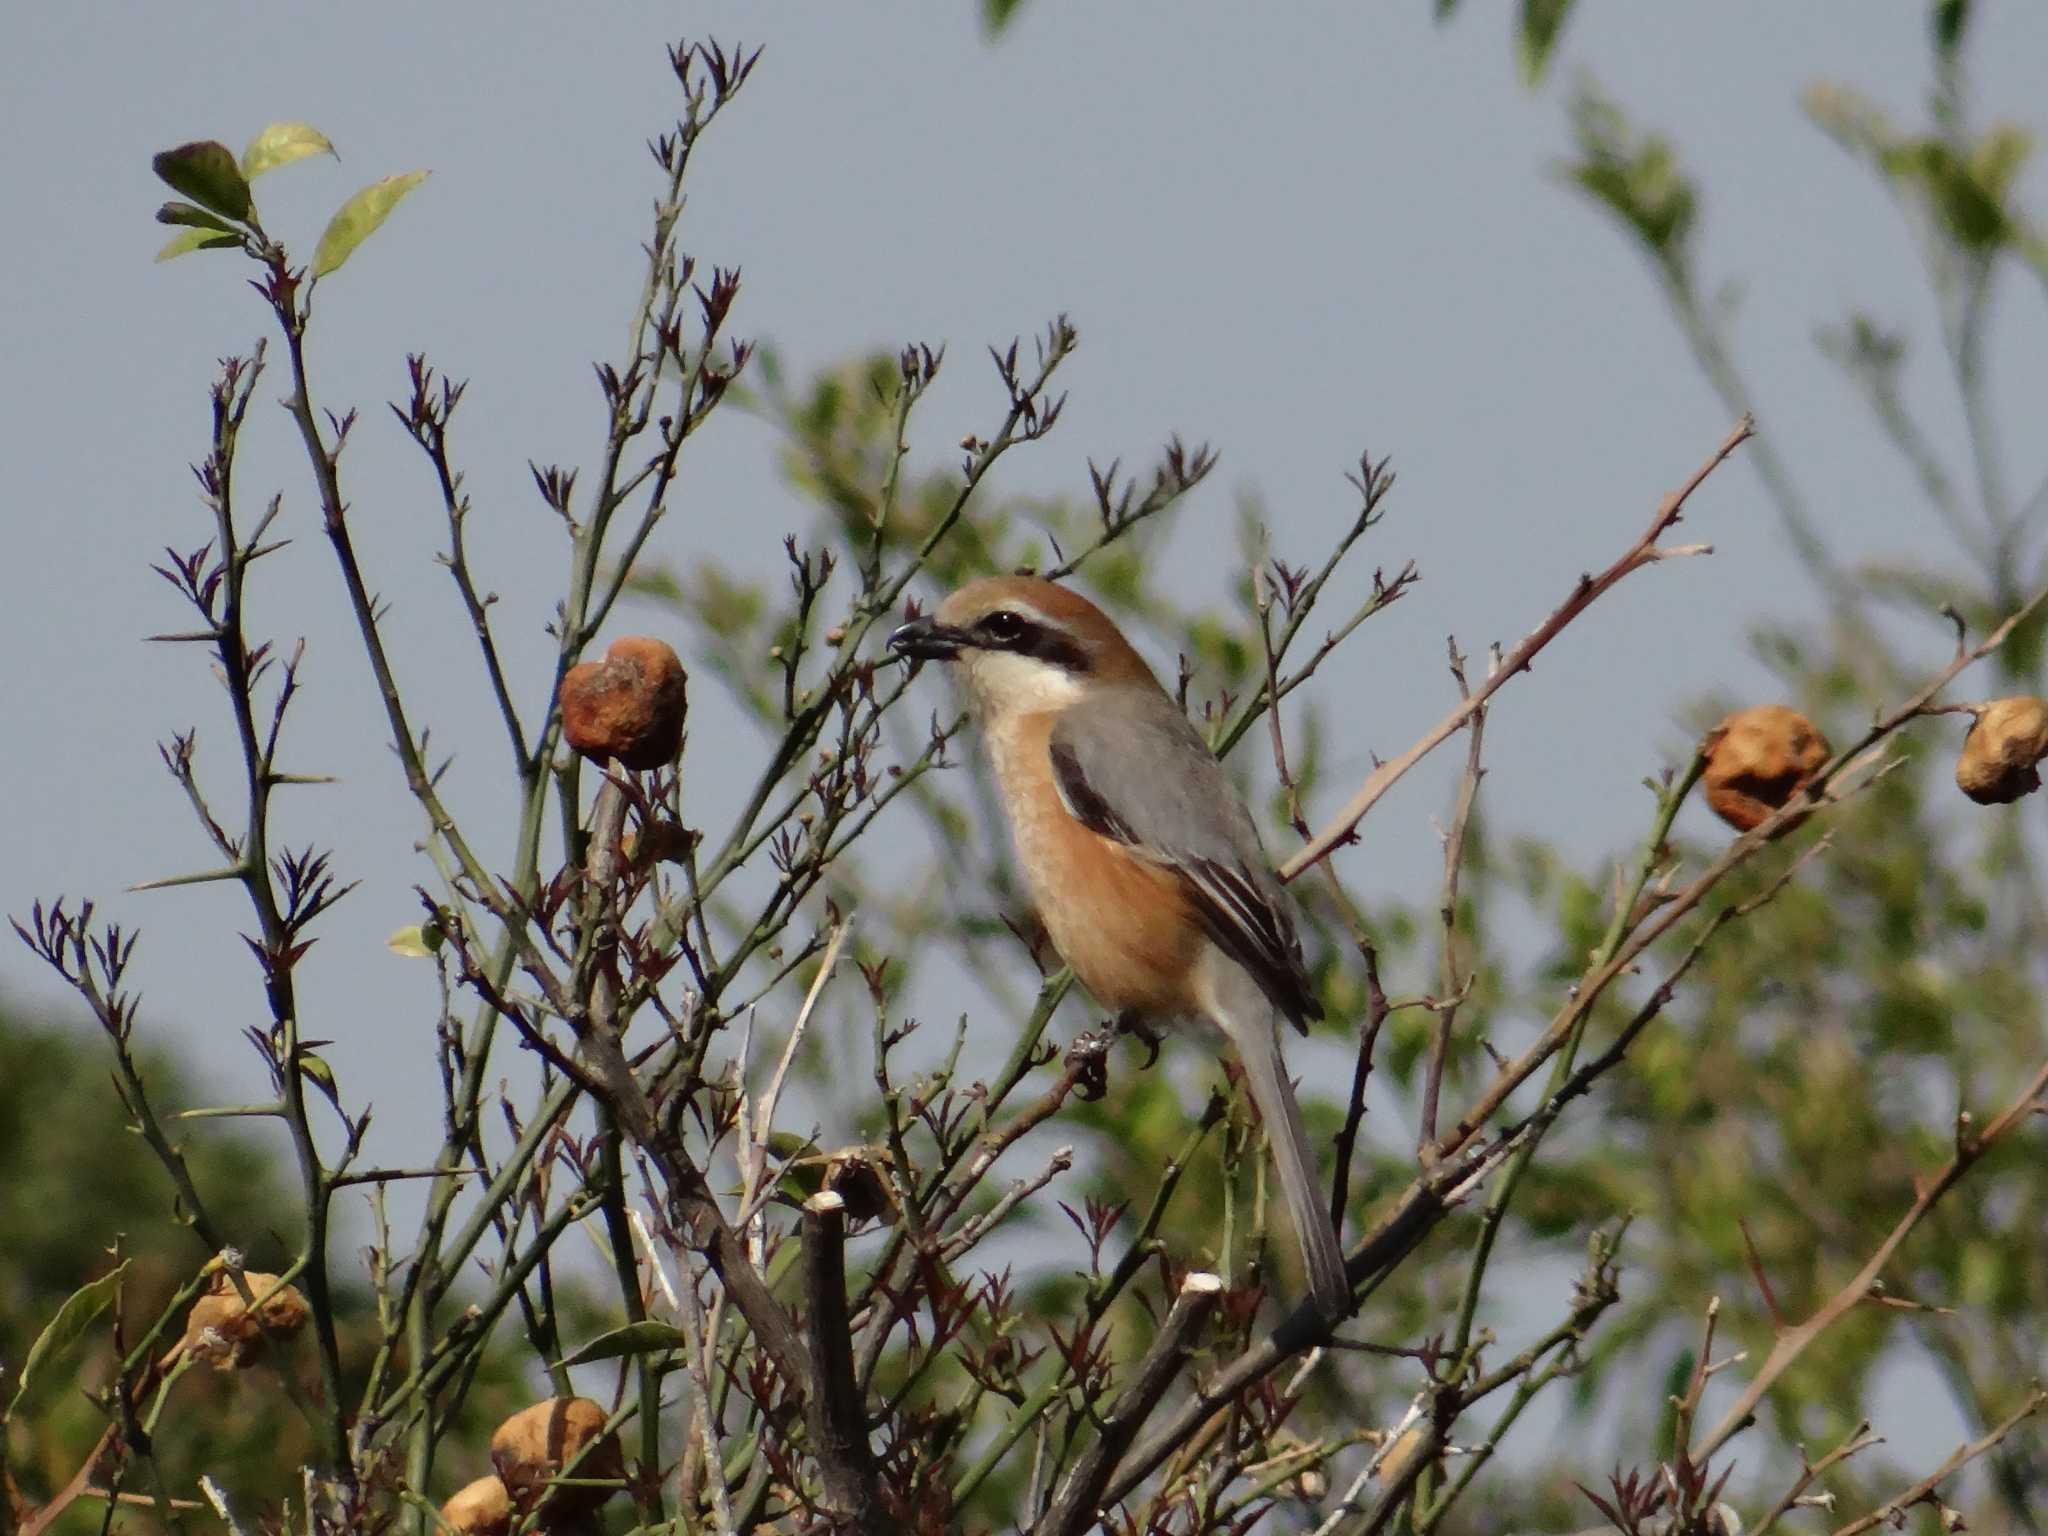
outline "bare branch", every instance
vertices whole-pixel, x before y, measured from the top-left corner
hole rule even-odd
[[[1966,1115],[1959,1129],[1956,1153],[1941,1169],[1921,1182],[1917,1198],[1858,1272],[1803,1323],[1783,1331],[1756,1374],[1693,1456],[1702,1463],[1751,1422],[1756,1408],[1775,1383],[1820,1335],[1865,1298],[1907,1237],[1986,1152],[2029,1115],[2048,1084],[2048,1061],[2044,1061],[2019,1095],[1978,1134],[1969,1133]]]
[[[1550,641],[1595,601],[1632,572],[1664,558],[1655,541],[1679,520],[1688,497],[1755,431],[1754,420],[1746,415],[1681,488],[1665,498],[1644,534],[1599,576],[1583,575],[1570,595],[1528,636],[1515,647],[1485,681],[1407,751],[1378,767],[1344,809],[1279,871],[1283,880],[1291,880],[1341,845],[1384,794],[1419,761],[1459,729],[1511,678],[1526,670]]]
[[[1816,1462],[1807,1461],[1802,1450],[1802,1472],[1785,1493],[1758,1519],[1749,1536],[1765,1536],[1782,1516],[1806,1499],[1808,1489],[1828,1470],[1852,1456],[1882,1443],[1882,1438],[1871,1433],[1869,1421],[1865,1419],[1857,1425],[1844,1440]]]
[[[812,1384],[806,1400],[806,1416],[814,1453],[823,1475],[827,1498],[848,1526],[866,1536],[883,1536],[893,1528],[882,1508],[865,1412],[852,1357],[844,1263],[845,1207],[841,1195],[823,1190],[805,1202],[802,1214],[802,1266]]]
[[[1436,1138],[1439,1100],[1453,1026],[1465,985],[1459,978],[1457,954],[1457,903],[1468,827],[1483,770],[1481,764],[1486,711],[1482,706],[1471,713],[1468,728],[1468,752],[1450,828],[1444,836],[1444,875],[1440,901],[1441,945],[1438,999],[1428,1054],[1417,1144],[1419,1156],[1428,1157]],[[1449,663],[1462,699],[1472,696],[1464,670],[1464,660],[1453,638],[1449,643]]]
[[[1837,1528],[1833,1536],[1857,1536],[1880,1525],[1894,1522],[1903,1511],[1919,1503],[1931,1501],[1939,1485],[1961,1468],[1996,1447],[2021,1423],[2048,1404],[2048,1392],[2036,1386],[2018,1408],[1977,1440],[1960,1446],[1932,1473],[1908,1489],[1857,1519]]]

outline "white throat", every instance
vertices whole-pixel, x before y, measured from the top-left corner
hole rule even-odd
[[[1009,712],[1030,713],[1064,708],[1081,700],[1084,692],[1082,681],[1068,670],[1043,660],[1010,652],[975,649],[962,653],[955,666],[975,711],[985,718]]]

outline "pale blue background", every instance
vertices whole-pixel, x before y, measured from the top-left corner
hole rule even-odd
[[[1218,445],[1223,467],[1182,515],[1170,569],[1197,594],[1221,589],[1240,491],[1264,503],[1280,553],[1310,559],[1351,514],[1344,474],[1364,447],[1393,456],[1402,482],[1364,563],[1419,560],[1425,584],[1361,638],[1327,696],[1342,703],[1347,783],[1446,709],[1445,634],[1474,652],[1532,628],[1579,572],[1609,560],[1731,425],[1694,370],[1640,257],[1549,169],[1566,147],[1562,87],[1584,69],[1679,143],[1705,191],[1704,270],[1745,285],[1737,336],[1765,427],[1796,463],[1817,518],[1848,556],[1907,555],[1939,535],[1810,334],[1856,305],[1900,323],[1931,352],[1935,326],[1900,219],[1796,107],[1804,83],[1838,77],[1903,113],[1926,93],[1922,6],[1582,3],[1546,90],[1517,83],[1506,7],[1468,3],[1455,26],[1432,27],[1427,7],[1038,4],[992,49],[964,6],[12,6],[0,27],[5,66],[0,417],[7,546],[4,906],[66,891],[140,926],[149,1029],[181,1044],[205,1092],[229,1101],[261,1093],[259,1067],[237,1035],[261,1010],[230,888],[123,896],[130,882],[205,865],[209,855],[149,742],[197,722],[203,770],[227,798],[234,767],[220,695],[194,653],[138,643],[187,617],[147,563],[207,536],[185,466],[201,453],[213,360],[267,330],[229,257],[155,266],[153,150],[192,136],[240,142],[276,117],[316,122],[346,157],[284,170],[260,185],[269,226],[306,250],[330,208],[362,181],[421,165],[435,175],[321,295],[314,361],[325,404],[365,408],[344,469],[414,716],[459,757],[451,793],[475,828],[506,808],[498,724],[443,571],[441,514],[423,463],[385,411],[412,349],[472,383],[455,441],[475,502],[472,545],[531,719],[553,650],[542,631],[563,566],[556,524],[532,493],[526,461],[592,464],[602,424],[589,361],[618,351],[655,178],[640,146],[675,110],[661,44],[682,33],[769,44],[755,83],[703,146],[681,242],[705,261],[745,268],[735,331],[774,341],[797,374],[872,346],[948,342],[951,360],[915,435],[927,463],[998,408],[980,348],[1069,311],[1082,332],[1068,416],[1046,446],[1010,460],[1006,487],[1082,492],[1087,457],[1138,463],[1172,430]],[[384,950],[426,868],[402,857],[420,827],[391,756],[272,375],[242,465],[245,505],[280,486],[294,548],[259,571],[257,629],[313,638],[288,766],[341,774],[339,787],[285,792],[286,840],[337,845],[339,871],[364,883],[322,927],[300,989],[346,1093],[378,1105],[377,1155],[412,1161],[437,1141],[427,969]],[[1640,779],[1684,747],[1683,707],[1708,689],[1748,698],[1768,685],[1743,643],[1752,621],[1811,603],[1750,468],[1736,464],[1699,495],[1683,533],[1720,553],[1633,577],[1502,699],[1489,734],[1494,825],[1548,834],[1591,866],[1641,825]],[[731,412],[693,444],[658,554],[704,551],[766,571],[801,514],[774,474],[771,433]],[[1432,895],[1448,761],[1388,799],[1346,869],[1369,894]],[[2024,492],[2042,467],[2043,329],[2037,295],[2011,293],[1995,349],[1996,393]],[[2010,0],[1982,6],[1972,66],[1989,111],[2038,112],[2048,10]],[[0,982],[14,1001],[72,1011],[32,958],[0,945]],[[1960,463],[1951,394],[1924,371],[1911,389]],[[692,789],[708,820],[731,793],[703,754]]]

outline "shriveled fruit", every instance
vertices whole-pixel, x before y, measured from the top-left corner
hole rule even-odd
[[[1963,793],[1980,804],[2007,804],[2039,788],[2042,781],[2036,765],[2048,751],[2048,703],[2028,695],[1993,700],[1981,707],[1967,735],[1955,769],[1956,782]]]
[[[786,1192],[798,1199],[827,1191],[840,1196],[848,1221],[880,1220],[892,1224],[899,1214],[890,1176],[896,1164],[889,1147],[874,1144],[849,1146],[833,1151],[792,1157],[784,1166],[782,1180]]]
[[[249,1271],[240,1275],[256,1305],[253,1311],[227,1271],[214,1272],[209,1293],[198,1298],[189,1312],[184,1337],[184,1349],[226,1371],[247,1365],[257,1356],[267,1338],[288,1337],[300,1331],[310,1316],[308,1305],[295,1287],[279,1284],[278,1276]]]
[[[503,1481],[497,1475],[487,1475],[467,1485],[445,1502],[440,1511],[442,1519],[454,1530],[464,1536],[503,1536],[510,1530],[514,1512],[510,1494]]]
[[[614,758],[631,769],[657,769],[673,761],[680,746],[687,708],[686,675],[676,652],[665,643],[647,636],[625,636],[611,643],[602,662],[581,663],[564,675],[559,694],[565,738],[575,751],[598,763]]]
[[[1743,832],[1752,829],[1788,803],[1803,784],[1832,756],[1828,740],[1810,720],[1784,705],[1764,705],[1731,714],[1710,732],[1701,745],[1707,761],[1703,776],[1708,804],[1725,821]]]
[[[548,1481],[574,1465],[569,1475],[577,1480],[623,1478],[624,1465],[616,1435],[604,1433],[605,1410],[593,1400],[578,1398],[547,1398],[501,1422],[491,1440],[491,1460],[501,1480],[520,1507],[529,1507],[542,1496]],[[544,1511],[551,1516],[564,1517],[598,1508],[614,1490],[585,1487],[559,1487],[545,1500]]]

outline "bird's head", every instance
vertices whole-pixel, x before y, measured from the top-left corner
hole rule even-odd
[[[950,664],[983,714],[1006,714],[1065,707],[1096,688],[1136,684],[1158,686],[1151,672],[1109,618],[1089,600],[1051,581],[1029,577],[996,577],[975,581],[951,593],[932,614],[904,624],[889,637],[888,649],[906,658],[943,660]]]

